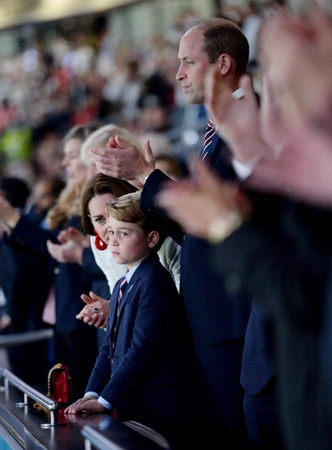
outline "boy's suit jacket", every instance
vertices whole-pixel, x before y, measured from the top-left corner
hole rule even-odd
[[[181,301],[171,275],[160,263],[158,255],[152,254],[141,262],[131,278],[121,301],[119,314],[117,318],[117,299],[119,291],[120,279],[116,284],[111,297],[111,306],[106,335],[86,390],[96,392],[118,410],[121,420],[137,420],[157,430],[194,424],[198,420],[202,406],[195,370],[192,345]]]

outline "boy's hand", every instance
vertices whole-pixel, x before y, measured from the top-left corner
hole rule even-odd
[[[95,397],[91,396],[88,396],[78,400],[71,405],[67,407],[64,411],[65,414],[69,414],[90,413],[105,413],[110,411],[105,408],[105,407],[101,405]]]

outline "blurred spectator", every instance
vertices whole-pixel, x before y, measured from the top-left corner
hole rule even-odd
[[[44,220],[46,217],[47,213],[55,204],[61,192],[65,186],[65,182],[62,178],[56,177],[46,176],[39,179],[35,185],[30,196],[28,203],[30,204],[28,212],[30,220],[40,224],[41,226],[46,227]]]
[[[111,103],[113,103],[115,108],[119,111],[121,119],[125,124],[128,123],[134,119],[137,113],[137,102],[141,91],[142,81],[141,69],[139,60],[132,58],[130,58],[124,62],[123,65],[119,64],[116,72],[112,74],[108,82],[103,89],[103,95],[104,99]]]
[[[26,182],[22,179],[15,177],[4,177],[0,179],[0,191],[3,196],[16,208],[21,212],[23,212],[27,200],[30,194],[30,189]]]
[[[260,15],[260,11],[259,6],[257,1],[250,0],[247,8],[242,19],[242,30],[248,40],[249,44],[249,51],[248,70],[250,71],[256,68],[258,64],[257,57],[257,42],[259,29],[261,25],[262,19]]]
[[[160,156],[158,155],[165,154],[170,155],[174,153],[171,141],[163,133],[159,133],[154,131],[149,131],[151,132],[146,132],[140,135],[140,140],[143,145],[146,140],[150,140],[151,147],[153,148],[153,153],[155,157]]]
[[[34,149],[32,153],[32,159],[34,166],[34,170],[37,177],[46,177],[51,176],[60,177],[63,171],[61,163],[63,155],[63,150],[61,144],[61,137],[59,132],[51,126],[46,125],[35,130],[35,136],[34,140],[35,142]]]
[[[42,312],[46,294],[47,263],[43,258],[35,259],[23,254],[8,246],[4,239],[0,246],[0,281],[6,301],[0,323],[3,332],[11,334],[37,330],[45,327],[42,321]],[[18,377],[31,384],[44,384],[47,374],[47,346],[45,340],[31,344],[19,345],[7,348],[7,352],[10,368]],[[25,181],[18,178],[5,177],[0,180],[0,187],[2,194],[19,212],[23,213],[30,193],[30,189]]]
[[[147,132],[151,131],[156,132],[166,132],[170,127],[170,120],[168,114],[167,107],[161,103],[161,100],[157,96],[153,94],[149,94],[140,99],[138,106],[139,106],[139,113],[137,117],[137,121],[139,129],[143,132]]]
[[[149,102],[149,98],[151,97],[156,99],[155,102],[164,107],[168,107],[174,105],[174,90],[173,86],[172,86],[161,72],[157,70],[145,79],[143,83],[140,95],[138,101],[138,107],[142,106],[144,103]]]
[[[69,42],[70,48],[68,52],[64,56],[62,60],[62,66],[68,69],[70,73],[73,77],[82,75],[87,72],[91,64],[91,60],[93,56],[94,52],[93,48],[87,43],[87,39],[85,33],[81,30],[75,30]]]
[[[19,108],[12,102],[7,98],[4,98],[1,103],[0,108],[0,132],[2,133],[8,128],[14,125],[16,121],[22,121],[23,119],[23,113],[21,109]]]
[[[188,174],[188,170],[186,166],[176,155],[164,154],[159,154],[155,159],[155,168],[160,170],[172,179],[176,180]]]
[[[71,117],[71,126],[80,125],[97,120],[99,118],[100,112],[101,100],[99,96],[88,87],[86,87],[84,97],[75,105],[73,113]]]

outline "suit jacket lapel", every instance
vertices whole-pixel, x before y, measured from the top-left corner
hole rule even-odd
[[[147,258],[143,260],[132,276],[125,291],[120,303],[120,308],[119,312],[120,314],[119,318],[121,318],[121,313],[125,304],[126,304],[131,294],[134,287],[134,286],[138,281],[156,260],[158,261],[160,257],[156,254],[152,254],[147,257]],[[117,295],[118,295],[119,289],[118,287],[117,291]]]
[[[134,281],[131,279],[125,291],[120,303],[119,311],[120,315],[123,308],[129,297],[133,287],[137,280],[134,280]]]

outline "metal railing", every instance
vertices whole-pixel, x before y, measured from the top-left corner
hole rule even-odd
[[[29,399],[33,400],[50,413],[50,423],[44,423],[40,424],[40,428],[51,428],[60,425],[68,425],[65,423],[56,423],[56,413],[61,406],[59,403],[51,399],[30,386],[23,381],[6,368],[0,367],[0,391],[4,392],[7,401],[10,397],[10,385],[14,386],[17,390],[23,393],[24,398],[23,402],[18,402],[14,405],[18,408],[26,407],[30,404]],[[135,435],[127,434],[124,428],[115,428],[115,439],[108,437],[104,432],[109,424],[109,420],[114,420],[107,415],[107,422],[102,429],[98,430],[90,425],[84,425],[80,432],[84,438],[84,444],[85,450],[90,450],[93,448],[100,450],[126,450],[129,448],[134,448],[133,445],[138,449],[146,448],[146,444],[136,441]],[[124,425],[133,430],[134,432],[143,436],[150,441],[149,448],[170,450],[170,446],[165,438],[154,430],[140,423],[133,421],[126,421],[116,427],[124,427]]]
[[[124,424],[139,433],[146,437],[157,444],[161,447],[166,450],[169,450],[170,448],[169,444],[165,437],[163,436],[159,433],[147,426],[138,422],[134,421],[125,421]]]
[[[24,398],[23,402],[16,403],[16,406],[21,408],[29,405],[28,400],[29,398],[34,400],[43,407],[50,412],[50,423],[46,423],[40,424],[41,428],[48,428],[63,424],[56,423],[56,412],[60,407],[58,403],[30,386],[16,376],[9,370],[4,368],[0,368],[0,375],[3,380],[3,386],[0,386],[0,389],[4,391],[6,396],[9,397],[9,386],[10,384],[14,386],[23,393]]]
[[[9,334],[0,336],[0,348],[6,348],[30,343],[48,339],[52,338],[54,333],[52,328],[48,329],[44,329],[33,331]]]
[[[125,450],[130,447],[125,446],[125,443],[123,447],[119,442],[114,442],[108,438],[96,429],[89,425],[85,425],[81,432],[85,439],[85,450],[92,450],[92,448],[100,450]],[[156,449],[172,450],[165,438],[154,430],[140,423],[133,421],[127,421],[122,423],[137,432],[142,435],[152,442],[156,444]]]

